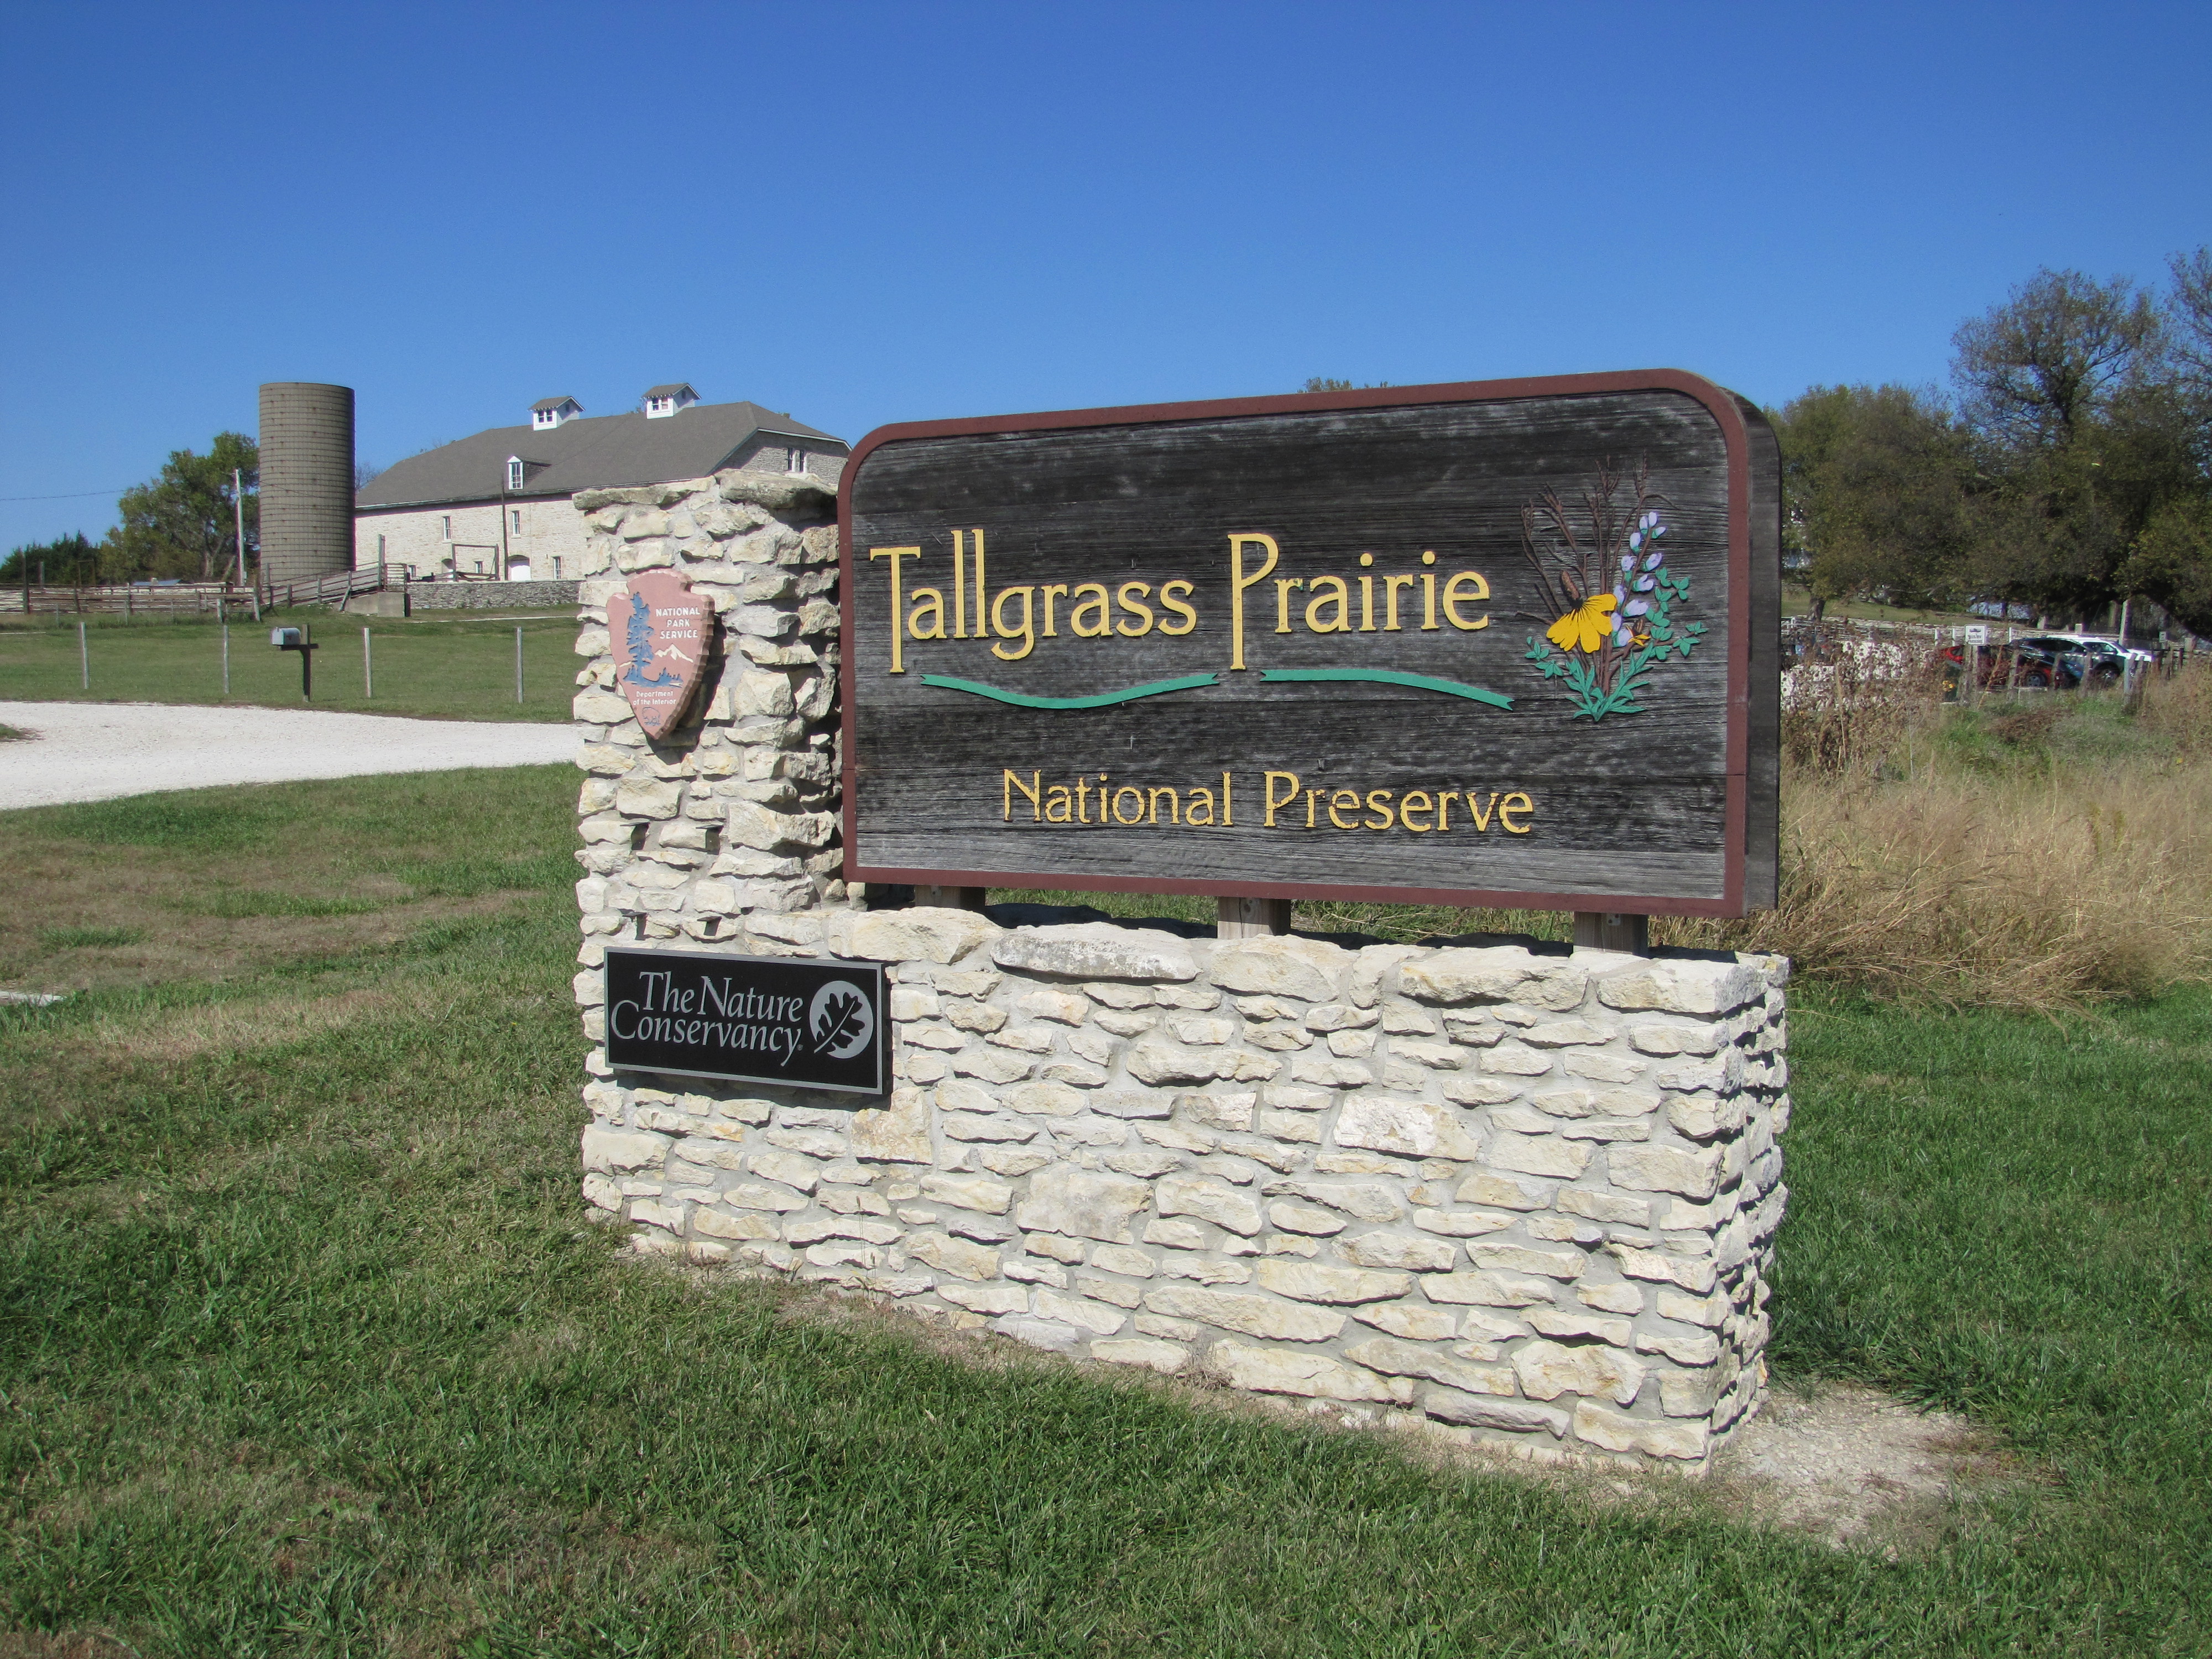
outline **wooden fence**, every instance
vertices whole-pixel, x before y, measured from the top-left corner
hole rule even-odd
[[[254,602],[252,589],[225,583],[130,584],[76,587],[28,585],[0,588],[0,614],[162,617],[215,614],[220,609],[234,613],[249,611]],[[380,591],[386,586],[386,566],[381,563],[301,582],[273,585],[261,590],[259,603],[270,608],[341,603],[356,594]]]

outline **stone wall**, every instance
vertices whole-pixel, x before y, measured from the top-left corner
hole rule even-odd
[[[1304,937],[1224,941],[1114,923],[1006,926],[973,911],[858,908],[837,878],[835,563],[829,501],[802,482],[731,475],[592,501],[591,553],[617,574],[584,583],[582,949],[574,988],[590,1037],[603,1039],[602,951],[611,939],[889,963],[896,1089],[880,1108],[824,1093],[611,1073],[599,1048],[589,1059],[584,1194],[647,1247],[704,1263],[778,1270],[879,1294],[933,1318],[1069,1352],[1303,1399],[1349,1418],[1508,1444],[1526,1455],[1642,1457],[1696,1466],[1760,1396],[1771,1244],[1785,1200],[1777,1138],[1787,1123],[1784,963],[1773,958],[1532,950],[1517,944],[1346,945]],[[673,563],[715,599],[728,648],[693,726],[652,745],[615,692],[603,608],[621,573]]]
[[[416,614],[442,611],[553,608],[578,604],[580,597],[580,582],[574,580],[535,580],[527,581],[487,581],[408,582],[405,586],[409,611]]]

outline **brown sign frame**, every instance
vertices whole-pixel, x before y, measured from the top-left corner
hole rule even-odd
[[[890,424],[872,430],[854,447],[842,473],[838,497],[840,570],[847,630],[840,654],[845,878],[850,881],[1000,888],[1028,887],[1476,907],[1735,917],[1776,902],[1778,872],[1780,507],[1777,441],[1754,404],[1701,376],[1678,369],[1654,369],[1065,410]],[[1692,398],[1711,415],[1723,437],[1727,458],[1727,555],[1731,602],[1726,621],[1725,799],[1723,895],[1716,898],[1625,892],[1554,892],[1244,879],[1088,875],[884,866],[863,861],[857,824],[859,767],[855,725],[856,656],[851,632],[855,582],[852,489],[869,454],[887,444],[917,439],[1200,422],[1243,416],[1568,397],[1580,394],[1672,391]],[[1771,626],[1754,629],[1754,613],[1766,615]]]

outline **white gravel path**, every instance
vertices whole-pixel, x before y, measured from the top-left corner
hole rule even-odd
[[[568,762],[574,760],[578,741],[570,725],[428,720],[336,712],[137,703],[0,702],[0,723],[34,735],[25,741],[0,742],[0,810],[230,784]]]

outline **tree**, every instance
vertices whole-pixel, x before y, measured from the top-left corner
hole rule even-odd
[[[1832,599],[1876,593],[1901,606],[1929,607],[1961,599],[1974,528],[1969,498],[1973,473],[1965,432],[1936,394],[1896,385],[1814,386],[1772,417],[1783,453],[1786,538],[1820,613]]]
[[[81,532],[46,542],[16,547],[0,565],[0,585],[17,586],[27,580],[60,586],[94,583],[99,580],[98,549]]]
[[[118,505],[122,524],[109,533],[102,547],[103,574],[110,580],[131,580],[151,576],[214,580],[238,554],[232,474],[243,473],[246,550],[249,556],[258,545],[258,447],[252,439],[234,432],[217,433],[206,456],[185,448],[172,453],[157,478],[125,493]]]
[[[2200,479],[2185,401],[2179,396],[2169,370],[2166,318],[2152,295],[2125,277],[2100,283],[2077,271],[2045,270],[2014,289],[2007,302],[1961,325],[1954,337],[1953,375],[1978,465],[1977,535],[1972,565],[1972,583],[1989,596],[2025,600],[2044,610],[2085,617],[2119,601],[2129,586],[2124,573],[2135,543],[2166,502],[2195,489]]]
[[[1382,388],[1389,387],[1390,382],[1363,383],[1358,386],[1347,380],[1326,377],[1310,377],[1299,390],[1304,392],[1315,392]]]

